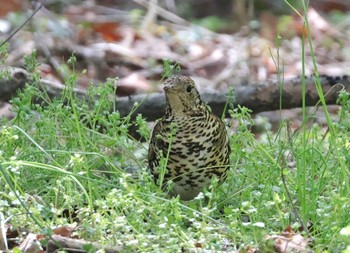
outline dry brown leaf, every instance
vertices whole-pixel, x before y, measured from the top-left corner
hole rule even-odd
[[[65,237],[71,238],[73,236],[71,236],[74,231],[76,227],[77,226],[72,227],[74,226],[60,226],[62,227],[58,227],[54,229],[53,228],[53,232],[55,235],[59,235]]]
[[[115,41],[120,41],[122,38],[122,36],[119,31],[119,24],[114,22],[106,22],[104,23],[96,23],[92,25],[93,31],[94,31],[102,35],[103,39],[108,42]]]
[[[260,251],[256,248],[253,248],[249,246],[247,246],[242,253],[244,252],[245,253],[257,253]]]
[[[42,248],[40,243],[37,239],[37,237],[35,234],[31,233],[29,233],[25,239],[18,247],[22,252],[27,253],[36,253],[43,252],[43,248]]]
[[[0,16],[1,17],[8,15],[11,12],[16,12],[21,11],[22,7],[22,0],[10,0],[6,1],[1,1]]]
[[[312,252],[312,251],[309,246],[310,239],[306,238],[302,235],[298,233],[295,233],[289,225],[280,235],[277,235],[267,236],[267,240],[272,240],[273,242],[274,249],[279,253],[291,253],[289,252],[297,253],[301,253]]]

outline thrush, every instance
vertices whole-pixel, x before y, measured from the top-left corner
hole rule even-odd
[[[229,139],[223,121],[212,113],[207,106],[202,100],[193,80],[185,76],[174,76],[167,79],[164,84],[164,89],[166,97],[166,107],[164,116],[155,124],[150,141],[148,153],[148,159],[149,167],[155,182],[164,186],[170,181],[173,182],[173,188],[170,193],[175,196],[179,195],[182,200],[190,200],[196,197],[205,187],[209,185],[213,177],[218,177],[220,183],[225,181],[230,162],[230,148]],[[165,163],[165,173],[162,174],[161,165],[162,158]]]

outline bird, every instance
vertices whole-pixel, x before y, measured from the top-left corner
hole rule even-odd
[[[148,165],[154,181],[164,189],[171,181],[173,187],[169,193],[172,196],[179,196],[183,201],[192,200],[210,184],[213,177],[217,177],[220,183],[225,181],[230,164],[230,155],[231,151],[230,146],[229,139],[224,122],[210,111],[209,107],[203,102],[194,82],[189,76],[175,75],[168,78],[164,83],[164,88],[166,100],[166,106],[164,115],[156,122],[151,135],[148,151]],[[161,166],[165,166],[165,170],[161,171]]]

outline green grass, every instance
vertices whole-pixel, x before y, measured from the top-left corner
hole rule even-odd
[[[247,127],[252,121],[246,108],[231,109],[230,114],[238,124],[238,130],[231,135],[232,155],[232,168],[226,182],[219,188],[213,186],[192,202],[182,202],[176,198],[168,198],[153,182],[146,165],[147,143],[141,143],[128,135],[127,127],[135,123],[144,138],[149,139],[150,129],[140,114],[134,122],[130,117],[121,117],[117,110],[118,106],[110,95],[115,92],[111,81],[90,89],[85,101],[76,99],[71,88],[74,84],[74,75],[67,83],[67,90],[62,98],[43,104],[31,102],[34,95],[46,97],[33,86],[29,86],[13,100],[14,110],[17,114],[16,118],[3,122],[0,132],[0,160],[1,164],[0,191],[1,198],[0,209],[5,218],[11,217],[11,223],[18,229],[29,227],[32,232],[49,233],[50,228],[79,221],[77,232],[84,239],[115,245],[126,245],[127,251],[171,251],[192,247],[199,242],[204,248],[220,250],[223,246],[243,248],[247,245],[261,245],[265,235],[278,234],[290,224],[295,230],[308,223],[313,225],[304,235],[314,239],[314,249],[320,251],[327,247],[331,252],[346,248],[346,238],[338,232],[350,223],[349,211],[350,206],[349,197],[350,192],[349,177],[350,120],[349,113],[350,106],[349,93],[342,92],[339,100],[342,105],[339,122],[335,123],[332,133],[315,124],[308,128],[304,127],[292,135],[288,129],[287,122],[281,124],[280,131],[276,134],[268,132],[257,142]],[[101,98],[95,100],[97,93]]]
[[[350,95],[345,91],[339,95],[340,109],[338,122],[333,122],[328,118],[329,131],[314,123],[308,128],[305,124],[297,131],[292,133],[287,122],[282,122],[278,133],[266,132],[259,140],[255,139],[248,126],[253,123],[248,109],[243,107],[228,109],[238,129],[233,132],[233,121],[227,123],[231,133],[232,167],[225,183],[221,187],[212,186],[192,201],[184,202],[176,198],[169,198],[154,183],[147,168],[146,155],[150,130],[146,121],[139,114],[134,121],[131,116],[121,117],[114,99],[113,79],[89,89],[85,100],[78,100],[72,92],[75,81],[75,76],[74,72],[66,82],[67,88],[61,98],[52,101],[35,86],[28,86],[12,102],[17,117],[11,120],[3,120],[0,129],[0,211],[16,229],[28,228],[32,232],[50,234],[53,227],[79,222],[76,232],[81,238],[109,245],[124,245],[127,252],[177,252],[200,244],[203,248],[216,250],[237,248],[244,249],[247,245],[263,248],[265,235],[278,234],[290,225],[295,231],[302,227],[307,228],[301,233],[308,238],[313,238],[313,249],[317,251],[340,252],[350,244],[350,237],[345,228],[350,225],[350,186],[349,179],[350,157]],[[128,128],[132,125],[136,125],[141,136],[147,140],[144,144],[128,135]],[[34,72],[34,83],[40,78],[34,69],[37,65],[34,54],[26,59],[27,68]],[[314,115],[307,115],[304,105],[304,122],[313,120]],[[322,93],[320,93],[322,108],[327,111]],[[34,96],[41,99],[33,102]],[[74,67],[74,56],[70,62]]]

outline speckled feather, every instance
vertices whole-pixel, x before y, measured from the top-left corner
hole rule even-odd
[[[164,177],[164,184],[170,180],[174,181],[174,187],[171,195],[180,195],[180,199],[187,200],[193,199],[205,187],[209,185],[213,176],[217,176],[222,183],[225,180],[227,171],[229,167],[230,146],[224,123],[216,116],[210,112],[205,104],[203,103],[192,79],[184,76],[174,76],[167,79],[164,85],[167,105],[165,115],[156,124],[153,130],[149,147],[148,156],[149,167],[156,183],[159,177],[159,168],[160,160],[162,155],[166,157],[169,154],[166,167],[167,171]]]

